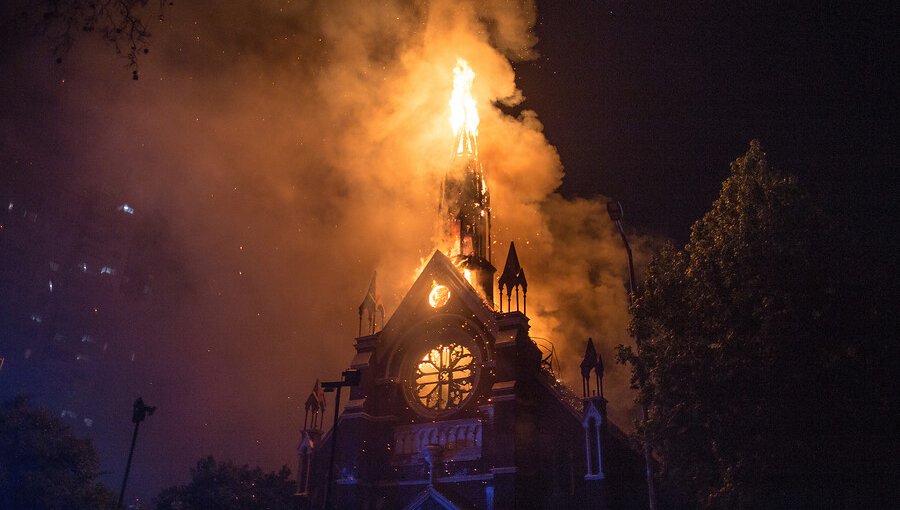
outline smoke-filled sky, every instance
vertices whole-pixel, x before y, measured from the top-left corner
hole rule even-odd
[[[439,181],[450,162],[452,143],[448,106],[455,60],[465,58],[476,72],[474,91],[480,112],[479,145],[493,208],[494,265],[502,268],[509,241],[514,241],[529,279],[528,308],[534,335],[550,339],[557,348],[566,381],[574,382],[586,338],[592,335],[605,359],[614,419],[627,426],[631,407],[626,370],[612,362],[613,346],[627,342],[626,267],[621,242],[606,215],[604,194],[630,201],[638,211],[632,242],[640,263],[661,234],[684,238],[690,221],[708,206],[728,166],[752,137],[770,134],[777,148],[799,145],[783,159],[800,160],[837,127],[795,131],[782,116],[789,98],[803,93],[775,87],[794,78],[775,73],[744,107],[739,87],[725,73],[742,50],[728,45],[720,58],[701,44],[717,22],[691,12],[647,14],[615,2],[592,2],[584,12],[528,2],[203,1],[167,6],[165,23],[152,23],[151,53],[142,55],[138,82],[97,36],[80,38],[61,64],[55,64],[44,41],[23,18],[4,8],[0,125],[3,173],[79,189],[100,189],[133,204],[138,214],[164,219],[168,271],[161,272],[153,325],[134,334],[145,361],[123,385],[160,409],[143,428],[132,479],[135,493],[150,496],[162,486],[185,481],[191,464],[204,453],[270,469],[294,464],[303,402],[315,378],[335,379],[352,358],[358,307],[374,270],[389,315],[434,247]],[[119,438],[97,438],[111,485],[119,482],[128,430]],[[706,31],[690,37],[672,26],[686,18]],[[692,91],[669,102],[661,90]],[[754,108],[765,110],[749,120],[736,114]],[[784,68],[801,51],[788,48]],[[676,58],[654,70],[660,55]],[[765,59],[757,55],[749,59],[761,68]],[[691,112],[691,99],[706,108]],[[548,140],[560,140],[563,156]],[[749,38],[750,27],[735,36]]]

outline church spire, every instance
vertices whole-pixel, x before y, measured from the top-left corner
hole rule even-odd
[[[362,336],[363,317],[365,313],[367,324],[366,334],[374,334],[377,326],[383,326],[385,315],[385,310],[379,293],[377,289],[377,272],[374,272],[366,294],[362,302],[359,306],[359,336]],[[380,321],[376,317],[380,312]]]
[[[450,101],[451,113],[450,123],[454,133],[454,144],[451,165],[443,179],[439,209],[443,226],[443,236],[448,254],[467,279],[483,296],[493,306],[493,277],[496,270],[491,263],[491,217],[490,196],[485,183],[483,165],[478,159],[477,138],[479,119],[475,101],[471,94],[474,73],[466,62],[460,58],[454,71],[454,86]]]

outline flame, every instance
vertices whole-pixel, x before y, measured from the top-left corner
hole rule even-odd
[[[454,134],[457,154],[467,153],[473,155],[477,155],[477,139],[479,120],[476,103],[472,94],[472,85],[476,74],[464,59],[458,58],[454,70],[453,89],[449,103],[451,112],[450,117],[450,123]]]
[[[471,284],[474,286],[475,284],[471,270],[467,269],[463,269],[463,275],[466,280]]]
[[[432,288],[428,298],[429,303],[432,308],[439,308],[447,304],[450,299],[450,292],[449,288],[434,281]]]

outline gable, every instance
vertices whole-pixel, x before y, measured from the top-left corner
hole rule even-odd
[[[448,497],[441,493],[433,487],[429,487],[422,492],[403,509],[406,510],[462,510],[463,508],[453,503]]]
[[[426,265],[378,336],[378,346],[376,350],[376,358],[378,362],[385,362],[390,365],[390,360],[399,350],[403,341],[414,331],[424,329],[430,325],[449,320],[476,330],[487,339],[494,340],[499,332],[493,312],[446,255],[437,250]],[[436,285],[444,286],[450,292],[447,302],[439,306],[432,306],[428,299]]]

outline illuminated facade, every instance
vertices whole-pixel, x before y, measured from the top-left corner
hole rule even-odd
[[[542,359],[541,351],[528,335],[528,318],[519,310],[500,312],[489,306],[449,257],[437,251],[382,330],[356,338],[356,353],[349,368],[361,371],[361,383],[352,389],[339,420],[340,431],[334,462],[331,504],[337,508],[480,508],[505,509],[529,507],[590,508],[641,507],[645,502],[641,458],[628,445],[622,433],[606,419],[605,400],[596,394],[581,398],[557,381]],[[320,508],[324,501],[332,434],[322,430],[322,420],[311,420],[315,425],[304,427],[300,453],[300,496],[306,508]],[[317,385],[309,401],[316,408]]]

